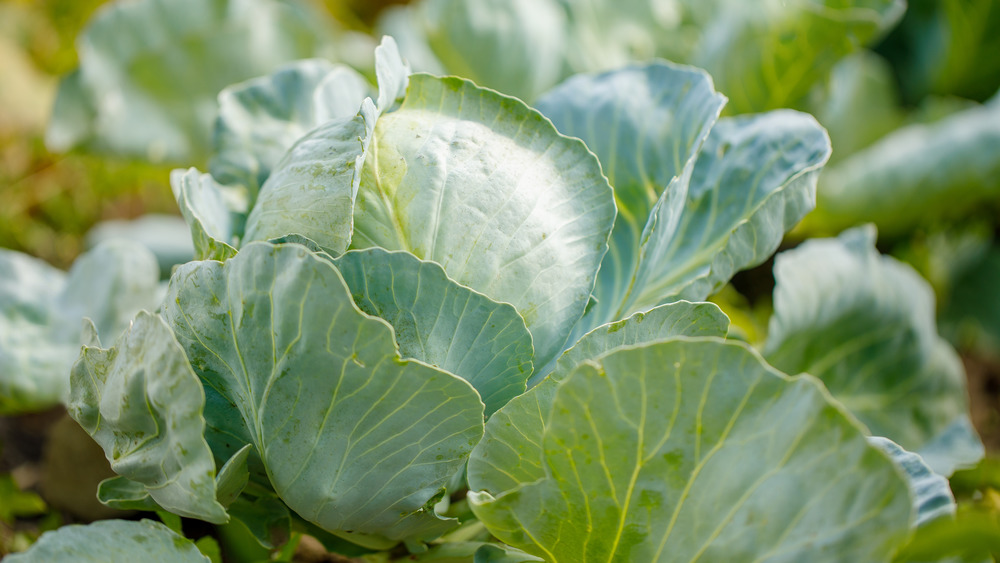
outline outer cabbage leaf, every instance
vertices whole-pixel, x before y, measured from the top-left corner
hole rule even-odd
[[[131,325],[111,348],[85,347],[72,372],[68,412],[104,450],[113,470],[120,475],[143,485],[146,491],[158,505],[176,514],[224,524],[229,519],[224,508],[216,501],[215,466],[212,453],[204,438],[205,421],[202,415],[205,403],[201,382],[192,370],[184,351],[162,319],[147,312],[140,312]]]
[[[726,99],[714,91],[710,77],[701,70],[658,62],[594,75],[576,75],[541,98],[535,106],[564,134],[581,138],[598,157],[614,190],[618,213],[607,253],[602,262],[594,292],[596,300],[577,332],[584,332],[593,326],[623,318],[626,312],[619,309],[633,282],[638,264],[642,233],[654,206],[672,180],[693,163]],[[668,203],[677,213],[683,205],[684,197],[675,197]]]
[[[69,76],[59,92],[47,141],[53,150],[65,150],[82,145],[92,150],[159,161],[184,161],[206,157],[216,110],[215,97],[223,87],[270,71],[283,62],[314,55],[331,32],[318,24],[316,14],[307,13],[301,6],[273,0],[144,0],[112,3],[99,12],[79,36],[77,46],[81,63],[79,71]]]
[[[67,275],[41,261],[16,252],[0,249],[0,413],[9,414],[47,409],[65,399],[68,393],[70,369],[79,353],[81,319],[90,317],[104,335],[115,336],[121,332],[139,309],[156,307],[160,293],[158,286],[159,274],[156,259],[143,245],[122,240],[111,240],[80,256]]]
[[[367,158],[355,209],[353,248],[379,247],[410,251],[419,258],[440,263],[451,278],[498,301],[512,303],[521,315],[533,337],[536,366],[543,365],[560,353],[574,324],[580,319],[588,302],[616,213],[611,190],[596,159],[579,140],[562,137],[547,119],[521,102],[460,79],[412,75],[402,107],[379,118]]]
[[[122,476],[106,479],[99,484],[97,495],[99,501],[109,507],[124,510],[156,511],[165,508],[156,502],[146,485]],[[209,470],[216,474],[214,486],[215,498],[222,507],[227,508],[237,499],[249,482],[248,460],[253,447],[249,443],[240,450],[216,473],[214,463]],[[202,498],[189,499],[186,505],[191,508],[198,504],[217,514],[217,507],[211,504],[211,498],[205,494]],[[204,457],[192,456],[187,451],[181,455],[192,458],[195,466],[204,466]],[[207,451],[201,447],[208,445],[202,437],[192,442],[198,452]],[[195,476],[203,493],[211,485],[200,476]],[[166,486],[183,492],[184,485],[179,485],[175,482]],[[203,430],[204,419],[200,410],[197,415]],[[193,428],[192,423],[184,423],[188,429]],[[87,410],[86,404],[81,410]],[[212,450],[207,450],[210,457]],[[186,467],[180,471],[187,471]],[[142,468],[147,471],[151,468]]]
[[[788,107],[800,102],[814,84],[828,75],[838,60],[874,39],[897,22],[906,7],[903,0],[764,0],[751,3],[736,1],[726,2],[718,17],[703,29],[703,34],[689,62],[708,70],[716,80],[720,90],[730,98],[732,111],[742,113]]]
[[[956,511],[956,502],[946,478],[933,472],[919,455],[905,450],[887,438],[879,437],[870,437],[869,442],[886,452],[904,472],[910,486],[916,517],[915,526],[919,527],[940,518],[953,517]]]
[[[314,241],[335,256],[344,252],[350,243],[354,224],[354,202],[361,181],[362,171],[376,121],[381,113],[392,108],[405,93],[410,68],[401,59],[393,38],[386,37],[376,51],[376,71],[379,87],[379,94],[376,103],[367,98],[353,115],[328,121],[297,141],[273,170],[265,183],[247,220],[246,240],[270,240],[293,234],[301,235]]]
[[[761,263],[776,250],[785,232],[792,228],[815,204],[816,178],[832,151],[825,130],[810,116],[786,109],[763,114],[722,119],[715,125],[704,144],[692,170],[676,179],[659,200],[643,233],[643,243],[635,280],[622,308],[626,314],[678,298],[700,300],[717,291],[738,271]],[[671,198],[684,198],[684,207],[679,213],[672,208]]]
[[[235,407],[279,497],[300,516],[327,530],[377,534],[393,539],[438,534],[451,523],[435,516],[430,507],[483,433],[483,405],[474,389],[464,380],[414,360],[400,360],[389,324],[359,312],[338,271],[328,262],[301,246],[252,243],[226,262],[193,262],[178,269],[172,277],[164,312],[203,383]]]
[[[763,353],[772,365],[789,373],[807,372],[821,378],[834,397],[870,428],[874,435],[887,437],[908,450],[921,454],[924,448],[933,445],[933,455],[926,458],[933,471],[949,476],[955,468],[974,464],[983,454],[982,446],[968,424],[968,408],[964,372],[955,351],[936,334],[933,293],[929,285],[908,266],[889,257],[880,256],[874,247],[875,232],[871,228],[847,231],[836,239],[816,239],[776,257],[774,311]],[[940,436],[948,437],[947,444],[934,442]]]
[[[527,483],[544,477],[542,443],[543,430],[558,383],[567,377],[578,365],[620,348],[658,341],[677,336],[726,336],[728,320],[715,304],[676,302],[655,308],[645,313],[637,313],[624,320],[604,325],[591,331],[561,356],[552,373],[528,392],[512,400],[495,414],[487,423],[484,437],[471,455],[468,470],[470,488],[497,491],[513,489],[519,483]]]
[[[289,63],[271,74],[225,88],[219,95],[219,115],[216,121],[213,142],[215,153],[210,164],[211,175],[220,183],[244,185],[254,196],[291,145],[313,128],[332,119],[355,116],[365,98],[370,95],[370,87],[364,77],[348,66],[334,64],[322,59],[310,59]]]
[[[44,533],[32,547],[22,553],[8,555],[4,560],[13,563],[47,563],[57,561],[71,561],[83,563],[101,563],[109,561],[167,561],[179,563],[208,563],[210,559],[201,553],[193,542],[174,532],[161,523],[145,519],[140,521],[108,520],[96,522],[88,525],[70,525]]]
[[[891,235],[905,232],[933,217],[953,217],[979,203],[997,198],[1000,190],[1000,94],[985,105],[957,113],[930,124],[917,124],[898,129],[867,149],[841,161],[824,175],[820,188],[816,217],[810,217],[810,226],[833,230],[868,221],[875,222],[883,233]]]
[[[581,365],[557,387],[543,434],[543,478],[512,489],[469,493],[473,511],[498,539],[551,561],[629,560],[634,561],[796,561],[811,560],[886,561],[908,532],[912,508],[907,484],[888,457],[868,444],[861,430],[811,376],[789,378],[771,368],[747,346],[716,339],[680,339],[638,347],[623,348]]]
[[[195,258],[200,260],[211,259],[223,261],[235,255],[239,240],[243,234],[248,208],[248,194],[243,186],[225,186],[220,184],[209,174],[203,174],[194,168],[186,170],[178,169],[171,172],[170,179],[173,192],[181,212],[190,230],[195,250]]]
[[[526,390],[526,381],[532,370],[532,351],[531,336],[518,313],[511,305],[498,303],[481,294],[450,280],[438,264],[422,261],[407,252],[388,252],[382,249],[349,251],[334,261],[352,294],[356,305],[364,312],[383,319],[393,327],[396,342],[403,357],[417,359],[463,378],[475,387],[485,404],[487,416]]]

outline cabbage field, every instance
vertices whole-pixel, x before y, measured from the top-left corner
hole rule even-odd
[[[984,562],[1000,555],[1000,3],[995,0],[306,0],[4,0],[0,8],[0,355],[0,556],[12,563],[61,561],[364,562]]]

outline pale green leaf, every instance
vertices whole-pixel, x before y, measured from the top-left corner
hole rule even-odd
[[[404,53],[415,55],[416,68],[440,74],[456,74],[530,102],[545,88],[572,74],[619,68],[633,62],[664,58],[705,68],[715,77],[721,91],[734,100],[732,110],[742,113],[775,109],[800,104],[813,86],[827,77],[835,64],[845,56],[874,41],[897,21],[905,6],[904,0],[764,0],[750,3],[743,0],[543,0],[508,2],[496,0],[423,0],[404,10],[395,10],[385,17],[382,29],[390,31],[404,29]]]
[[[288,508],[282,501],[272,494],[261,494],[257,496],[240,495],[228,508],[233,519],[239,521],[247,530],[257,543],[266,548],[271,549],[279,547],[287,542],[291,533],[290,529],[291,523],[290,514]]]
[[[356,205],[353,249],[378,246],[392,250],[408,250],[421,259],[440,263],[450,278],[501,302],[511,302],[524,319],[534,341],[536,366],[544,365],[558,354],[586,307],[615,216],[612,193],[596,159],[580,141],[561,136],[548,120],[522,103],[460,79],[413,75],[402,107],[380,117],[366,161]]]
[[[195,250],[195,259],[212,259],[223,261],[233,256],[242,233],[247,214],[248,194],[243,186],[225,186],[220,184],[209,174],[203,174],[194,168],[186,170],[179,169],[172,171],[170,176],[171,186],[181,212],[189,226]]]
[[[272,0],[142,0],[110,4],[98,13],[76,40],[81,64],[61,88],[47,140],[53,150],[66,150],[82,145],[91,150],[158,161],[188,161],[207,157],[216,110],[215,96],[228,85],[269,72],[283,62],[314,55],[332,31],[303,6]]]
[[[274,168],[264,185],[247,220],[245,241],[269,240],[295,234],[311,239],[335,256],[344,252],[350,243],[354,226],[354,201],[359,189],[363,166],[376,122],[382,112],[391,108],[406,89],[409,69],[400,57],[394,41],[387,37],[376,50],[376,72],[379,84],[378,104],[366,99],[354,115],[333,119],[319,126],[297,141]]]
[[[448,72],[472,80],[478,84],[530,102],[562,79],[566,71],[564,63],[568,46],[566,39],[567,29],[566,13],[557,0],[426,0],[418,5],[416,17],[409,22],[421,30],[436,57]]]
[[[119,476],[102,480],[97,489],[97,498],[103,504],[109,507],[121,510],[128,510],[157,511],[162,509],[151,497],[144,484]]]
[[[45,133],[45,140],[47,147],[51,150],[65,150],[85,143],[92,135],[93,126],[97,116],[97,111],[86,88],[82,82],[82,76],[79,68],[62,77],[58,87],[57,93],[52,110],[52,115]]]
[[[387,5],[379,14],[376,23],[376,34],[392,36],[397,43],[401,54],[411,66],[414,72],[424,72],[437,75],[443,75],[448,74],[428,43],[427,32],[424,28],[418,3]]]
[[[955,218],[979,203],[997,199],[1000,191],[1000,94],[986,105],[962,111],[930,124],[916,124],[898,129],[870,147],[838,163],[824,174],[819,191],[816,217],[810,217],[811,226],[834,230],[864,222],[875,222],[883,233],[891,235],[900,234],[925,223],[929,218]]]
[[[71,340],[53,338],[54,327],[63,320],[50,302],[66,288],[66,274],[40,260],[18,252],[0,249],[0,413],[5,415],[44,409],[56,404],[62,399],[68,386],[68,371],[78,352]]]
[[[812,377],[789,378],[769,367],[746,346],[717,339],[681,339],[617,350],[594,362],[583,363],[559,385],[543,433],[543,478],[509,489],[469,493],[472,509],[498,539],[554,562],[614,561],[886,561],[910,529],[911,501],[906,483],[889,458],[868,443],[862,432]]]
[[[161,294],[158,287],[159,273],[156,258],[143,245],[123,240],[111,240],[79,256],[68,274],[55,269],[41,261],[16,252],[0,249],[0,413],[7,414],[45,410],[63,401],[68,393],[70,369],[79,353],[82,336],[81,320],[86,317],[93,320],[101,334],[112,339],[122,331],[137,311],[143,308],[155,308]]]
[[[93,248],[106,241],[114,239],[127,239],[147,247],[156,257],[161,275],[168,276],[173,266],[193,260],[194,248],[188,226],[183,218],[173,214],[149,213],[134,219],[114,219],[100,222],[88,231],[85,238],[85,244],[88,249]]]
[[[126,332],[108,349],[85,347],[72,372],[70,401],[67,408],[71,416],[101,445],[113,470],[120,475],[142,484],[158,505],[173,513],[217,523],[229,521],[225,509],[216,501],[215,466],[211,451],[204,438],[205,421],[202,415],[205,403],[201,382],[191,368],[184,351],[162,318],[141,311]]]
[[[309,59],[286,64],[271,74],[225,88],[219,95],[219,115],[216,121],[213,142],[215,154],[210,163],[211,174],[219,183],[244,185],[254,196],[291,145],[313,128],[334,118],[351,117],[357,113],[370,88],[364,77],[349,67],[320,59]]]
[[[726,336],[728,320],[715,304],[677,302],[655,308],[645,313],[637,313],[625,320],[601,326],[588,333],[560,357],[552,374],[528,392],[512,400],[487,422],[484,438],[472,453],[468,468],[468,479],[472,490],[485,489],[493,491],[513,489],[518,483],[530,482],[544,477],[542,465],[542,436],[547,414],[550,410],[556,386],[580,364],[620,348],[658,341],[677,336]]]
[[[219,470],[216,478],[217,498],[220,504],[225,507],[233,503],[249,483],[249,471],[247,465],[252,446],[248,443],[229,459]]]
[[[485,404],[487,416],[526,390],[526,381],[532,370],[532,350],[531,337],[516,310],[511,305],[498,303],[449,279],[442,268],[435,263],[422,261],[403,251],[391,252],[374,248],[361,251],[349,251],[334,261],[352,294],[356,305],[365,313],[382,318],[393,327],[396,342],[403,357],[417,359],[465,379],[476,388]]]
[[[956,502],[946,478],[933,472],[919,455],[907,451],[887,438],[879,437],[870,437],[869,442],[886,452],[903,471],[910,486],[916,517],[915,526],[919,527],[939,518],[954,517],[956,510]]]
[[[70,525],[44,533],[34,545],[25,552],[9,555],[3,560],[12,563],[46,563],[68,561],[83,563],[105,563],[109,561],[168,561],[172,563],[210,563],[210,559],[202,554],[192,542],[158,522],[147,520],[136,521],[107,520],[85,525]]]
[[[889,63],[870,51],[861,51],[840,61],[833,69],[817,100],[812,100],[811,111],[827,129],[834,149],[831,158],[831,164],[867,147],[900,125],[903,120],[898,91]]]
[[[473,563],[528,563],[544,560],[512,547],[498,544],[484,544],[474,552]]]
[[[710,71],[719,89],[731,99],[731,110],[737,113],[771,110],[800,103],[811,87],[829,74],[838,60],[877,38],[884,31],[896,23],[905,9],[904,0],[762,0],[757,2],[727,1],[717,13],[715,18],[701,30],[701,36],[689,62]]]
[[[597,156],[613,188],[618,213],[607,253],[602,262],[594,292],[597,302],[588,310],[586,318],[577,329],[581,333],[597,325],[623,318],[626,312],[619,309],[633,282],[638,263],[642,232],[656,203],[672,180],[693,163],[726,99],[713,90],[711,78],[701,70],[657,62],[599,74],[574,76],[541,98],[535,106],[564,134],[581,138]],[[683,196],[668,201],[677,214],[684,203]]]
[[[721,119],[713,128],[699,153],[693,169],[675,180],[657,203],[643,233],[643,243],[635,280],[622,310],[629,313],[681,298],[700,301],[720,289],[737,271],[758,265],[775,251],[783,237],[814,205],[817,176],[831,153],[829,138],[812,116],[787,110],[779,110],[764,114]],[[671,208],[671,198],[684,198],[684,207],[679,213]]]
[[[464,380],[414,360],[404,361],[399,357],[389,324],[358,311],[337,269],[301,246],[252,243],[226,262],[193,262],[174,271],[163,312],[207,388],[216,390],[219,399],[234,405],[279,497],[300,516],[329,531],[351,531],[400,539],[451,524],[438,518],[428,506],[462,464],[482,432],[483,405],[476,391]]]
[[[778,256],[775,263],[774,311],[763,353],[771,364],[788,373],[807,372],[823,380],[830,392],[877,436],[885,436],[906,449],[919,454],[938,437],[945,434],[955,449],[949,455],[948,444],[935,443],[935,456],[926,458],[934,471],[948,476],[958,467],[974,464],[982,455],[982,445],[968,426],[961,425],[968,415],[965,378],[960,360],[950,346],[937,335],[934,314],[934,297],[930,287],[911,267],[878,253],[874,246],[875,232],[871,229],[855,229],[844,233],[837,239],[815,239]],[[965,436],[956,436],[954,429],[966,428]]]

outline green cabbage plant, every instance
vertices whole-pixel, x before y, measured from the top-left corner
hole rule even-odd
[[[293,528],[314,535],[336,551],[398,553],[402,542],[415,557],[485,561],[889,561],[918,525],[949,516],[955,506],[945,480],[907,450],[950,439],[945,430],[965,413],[961,400],[911,409],[939,409],[933,425],[874,425],[840,397],[862,399],[833,385],[851,374],[818,372],[811,342],[837,343],[863,306],[882,297],[878,279],[809,317],[793,305],[777,308],[775,326],[801,330],[788,336],[776,329],[764,355],[727,336],[729,321],[717,306],[704,302],[738,271],[762,263],[815,203],[817,176],[831,154],[828,136],[812,117],[790,110],[720,119],[725,100],[704,70],[658,61],[573,77],[538,98],[534,107],[461,78],[412,73],[388,37],[376,51],[376,88],[342,68],[309,59],[222,91],[210,171],[175,170],[171,184],[194,239],[196,260],[175,268],[160,307],[139,313],[120,337],[102,344],[92,324],[72,373],[68,411],[103,448],[118,477],[102,482],[98,496],[109,506],[170,512],[219,524],[238,519],[264,546],[278,546]],[[169,530],[137,522],[126,533],[105,525],[54,532],[23,557],[38,561],[74,542],[103,542],[113,533],[150,534],[150,543],[165,544]],[[899,314],[898,324],[932,343],[939,341],[926,319]],[[927,368],[920,385],[933,385],[940,356],[912,353],[912,366]],[[178,535],[176,561],[201,557]],[[847,247],[875,262],[860,241],[846,241]]]

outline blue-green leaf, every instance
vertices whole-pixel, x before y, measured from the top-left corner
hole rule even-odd
[[[141,311],[126,332],[108,349],[85,347],[72,372],[69,413],[101,446],[116,473],[142,485],[157,504],[173,513],[217,523],[229,521],[225,509],[216,501],[215,466],[211,451],[204,438],[205,424],[203,413],[205,402],[201,383],[191,368],[184,351],[162,318]]]
[[[876,223],[881,231],[888,235],[900,234],[926,222],[930,218],[954,218],[978,203],[997,199],[1000,189],[1000,94],[985,105],[965,110],[929,124],[915,124],[896,130],[868,148],[840,162],[825,174],[821,183],[816,217],[810,217],[810,226],[834,230],[869,221]]]
[[[567,27],[565,10],[555,0],[428,0],[418,4],[416,16],[409,22],[422,30],[431,48],[448,73],[468,78],[479,84],[529,102],[562,79],[565,72],[564,63],[568,46],[566,39]]]
[[[172,188],[180,210],[189,226],[195,250],[195,258],[202,260],[210,259],[223,261],[235,255],[239,240],[242,235],[248,209],[248,194],[243,186],[222,186],[210,174],[203,174],[194,168],[186,170],[179,169],[172,171],[170,178]]]
[[[598,157],[613,188],[618,213],[607,253],[602,263],[594,291],[595,301],[577,332],[581,333],[595,326],[626,317],[622,301],[632,287],[638,265],[642,234],[653,208],[673,179],[691,166],[726,100],[714,90],[710,76],[697,69],[658,62],[594,75],[578,75],[568,80],[541,98],[535,106],[564,134],[581,138]],[[673,197],[668,203],[678,214],[684,203],[684,197]]]
[[[269,72],[281,63],[315,54],[332,32],[301,5],[271,0],[141,0],[111,3],[94,17],[78,38],[77,45],[81,63],[78,71],[70,75],[60,90],[48,136],[50,149],[63,151],[79,146],[102,152],[157,161],[188,161],[207,157],[216,110],[215,97],[225,86]]]
[[[773,366],[790,373],[807,372],[823,380],[829,391],[877,436],[884,436],[919,455],[928,446],[933,454],[924,458],[935,472],[948,476],[957,468],[974,464],[983,454],[982,446],[967,422],[968,408],[964,370],[954,350],[936,334],[934,299],[930,286],[911,267],[878,253],[874,246],[875,234],[873,229],[856,229],[843,233],[839,238],[810,240],[796,249],[781,254],[776,258],[774,309],[763,354]]]
[[[717,291],[738,271],[761,263],[776,250],[785,232],[792,228],[814,205],[817,178],[831,151],[827,134],[811,116],[785,109],[764,114],[722,119],[713,127],[690,172],[675,179],[654,208],[642,236],[643,240],[635,281],[622,309],[628,313],[678,299],[700,300]],[[684,198],[684,208],[678,212],[672,208],[671,198]]]
[[[34,545],[25,552],[9,555],[3,560],[13,563],[46,563],[68,561],[83,563],[104,563],[110,561],[168,561],[174,563],[210,563],[210,559],[202,554],[192,542],[158,522],[147,520],[136,521],[107,520],[85,525],[70,525],[44,533]]]
[[[905,8],[905,0],[771,0],[749,3],[738,1],[722,1],[711,23],[705,24],[700,39],[688,62],[708,70],[716,80],[720,90],[730,98],[732,109],[738,113],[761,111],[793,106],[801,101],[815,83],[826,77],[838,60],[873,40],[898,21]]]
[[[79,257],[67,275],[41,261],[16,252],[0,249],[0,413],[9,414],[47,409],[67,399],[70,369],[79,353],[81,341],[81,320],[85,317],[92,319],[100,332],[108,338],[114,338],[125,328],[139,309],[156,307],[161,293],[158,286],[159,274],[156,258],[141,244],[123,240],[111,240],[100,245]]]
[[[341,276],[330,263],[300,246],[251,243],[227,262],[193,262],[178,269],[172,278],[164,311],[200,378],[239,413],[239,419],[263,461],[270,481],[279,497],[300,516],[329,531],[347,531],[403,539],[415,534],[433,536],[452,524],[436,517],[430,507],[483,433],[483,405],[476,391],[464,380],[417,361],[400,359],[389,324],[358,311]]]
[[[352,294],[356,305],[364,312],[383,319],[391,325],[402,357],[417,359],[463,378],[475,387],[485,403],[487,416],[526,390],[526,381],[532,370],[532,352],[531,337],[518,313],[511,305],[498,303],[449,279],[442,268],[435,263],[422,261],[407,252],[390,252],[375,248],[361,251],[351,251],[334,260]]]
[[[370,93],[370,87],[364,77],[349,67],[334,64],[322,59],[308,59],[284,65],[271,74],[225,88],[219,95],[219,115],[216,121],[213,142],[215,154],[210,163],[211,174],[219,183],[244,185],[254,196],[291,145],[313,128],[332,119],[350,117],[356,114],[362,102]]]
[[[915,526],[919,527],[940,518],[953,517],[956,511],[956,502],[946,478],[933,472],[919,455],[905,450],[887,438],[879,437],[870,437],[869,442],[886,452],[904,472],[910,486],[916,517]]]
[[[350,244],[354,227],[354,201],[359,189],[364,164],[376,121],[381,113],[393,107],[406,88],[410,69],[400,57],[394,41],[387,37],[376,50],[376,72],[379,84],[378,104],[367,98],[352,115],[333,119],[319,126],[297,141],[274,168],[262,187],[258,198],[247,220],[245,240],[249,241],[274,239],[293,234],[304,236],[314,241],[335,256],[344,252]]]
[[[552,373],[528,392],[514,399],[496,413],[487,423],[484,437],[471,456],[468,468],[468,479],[472,489],[503,490],[511,489],[519,482],[529,482],[543,477],[542,460],[542,437],[547,415],[551,408],[556,386],[580,364],[621,348],[654,342],[677,336],[726,336],[728,320],[715,304],[677,302],[655,308],[645,313],[637,313],[625,320],[601,326],[588,333],[560,357]]]

